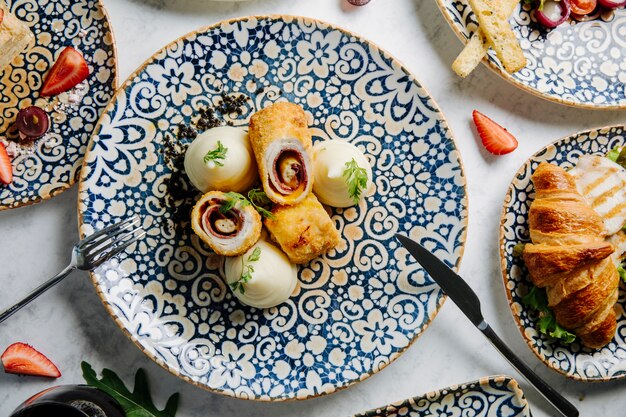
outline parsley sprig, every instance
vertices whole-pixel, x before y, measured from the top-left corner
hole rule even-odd
[[[261,248],[257,245],[250,256],[248,256],[247,261],[242,256],[242,273],[240,277],[237,281],[230,283],[230,288],[235,292],[239,290],[241,294],[245,294],[245,288],[244,284],[248,283],[252,278],[252,274],[254,271],[254,267],[250,264],[259,260],[261,253]]]
[[[244,195],[234,192],[225,193],[225,203],[220,207],[220,211],[222,214],[226,214],[238,204],[240,204],[242,208],[251,205],[265,218],[274,218],[274,215],[265,207],[269,207],[272,203],[265,193],[259,189],[253,189],[248,192],[248,196],[247,199]]]
[[[269,198],[265,192],[259,189],[255,188],[248,192],[248,199],[252,205],[262,216],[266,218],[273,219],[274,217],[270,210],[272,205],[272,201]]]
[[[368,177],[367,176],[367,171],[359,166],[354,158],[345,164],[346,167],[343,173],[344,180],[348,186],[349,197],[353,199],[354,204],[358,204],[362,193],[367,186]]]
[[[220,166],[220,167],[225,165],[220,161],[225,159],[228,148],[224,147],[221,141],[218,140],[217,144],[217,148],[208,152],[204,157],[204,162],[207,163],[212,160],[216,165]]]
[[[522,299],[523,304],[531,308],[539,311],[540,320],[539,318],[538,328],[540,332],[560,340],[566,344],[570,344],[576,339],[576,335],[568,331],[557,323],[556,319],[553,312],[548,306],[547,294],[544,289],[541,289],[533,285],[530,290]]]
[[[226,214],[231,210],[240,202],[242,208],[250,205],[250,202],[242,195],[238,193],[234,192],[229,192],[224,194],[225,198],[225,203],[221,206],[219,210],[222,214]]]

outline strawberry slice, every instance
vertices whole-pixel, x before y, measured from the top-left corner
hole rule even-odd
[[[515,150],[518,146],[518,142],[510,132],[483,114],[474,109],[473,114],[473,119],[484,146],[490,153],[497,155],[502,155],[507,154]]]
[[[0,183],[5,184],[10,184],[13,178],[12,167],[10,159],[5,147],[1,142],[0,145]]]
[[[10,373],[24,375],[31,375],[58,378],[61,374],[57,367],[45,356],[31,346],[23,343],[14,343],[7,348],[1,357],[5,372]]]
[[[57,60],[47,75],[42,88],[40,95],[44,97],[56,95],[66,91],[72,88],[86,79],[89,75],[89,68],[81,53],[72,47],[66,47],[62,52]]]

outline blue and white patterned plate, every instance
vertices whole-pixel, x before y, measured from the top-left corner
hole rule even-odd
[[[172,373],[203,388],[235,397],[262,400],[304,399],[333,392],[366,378],[395,360],[428,326],[445,300],[442,293],[393,238],[397,231],[421,240],[449,264],[458,268],[466,235],[467,216],[465,182],[460,157],[444,117],[426,91],[402,65],[374,45],[353,34],[319,21],[297,17],[269,16],[231,20],[193,32],[165,47],[131,76],[115,96],[98,125],[85,160],[79,193],[80,232],[82,236],[136,213],[141,217],[148,236],[122,261],[111,261],[93,274],[93,280],[109,312],[142,351]],[[299,269],[300,284],[291,299],[275,309],[257,310],[238,303],[223,280],[223,258],[215,255],[192,234],[187,221],[176,227],[166,200],[167,184],[172,172],[162,157],[164,141],[180,122],[188,123],[195,109],[219,99],[220,93],[249,96],[245,113],[229,120],[236,126],[247,126],[251,114],[277,100],[289,100],[305,107],[316,141],[334,139],[351,141],[367,153],[374,173],[375,189],[359,207],[331,212],[344,241],[327,255]]]
[[[570,345],[563,344],[538,332],[538,315],[522,304],[522,297],[527,294],[530,281],[522,257],[513,257],[513,248],[518,242],[530,242],[528,224],[528,212],[534,197],[534,191],[531,179],[532,174],[540,162],[546,161],[567,169],[573,167],[581,155],[588,154],[604,155],[615,146],[626,144],[625,126],[617,126],[578,133],[559,140],[547,146],[530,158],[520,169],[515,176],[506,194],[501,221],[500,240],[501,265],[507,297],[515,320],[524,338],[534,353],[549,367],[573,379],[584,381],[607,381],[624,378],[626,374],[626,308],[625,285],[621,284],[620,295],[617,303],[618,323],[615,339],[602,349],[595,350],[587,348],[576,342]]]
[[[117,67],[114,40],[106,11],[99,0],[37,0],[7,0],[8,6],[17,17],[28,24],[36,38],[35,46],[15,60],[13,65],[0,71],[0,137],[4,136],[13,124],[20,109],[34,104],[50,108],[51,127],[49,133],[37,142],[35,147],[30,151],[15,157],[13,163],[14,181],[8,186],[0,185],[0,210],[14,208],[35,203],[52,197],[69,188],[77,180],[88,141],[100,115],[114,93],[117,83]],[[46,74],[66,46],[73,46],[82,52],[90,68],[90,75],[86,83],[88,87],[78,95],[85,95],[78,104],[65,105],[67,101],[58,102],[63,95],[50,98],[38,97]]]
[[[543,98],[563,104],[579,107],[602,109],[626,109],[626,9],[622,8],[612,13],[606,13],[586,22],[569,21],[552,30],[547,30],[537,23],[531,15],[530,6],[519,5],[511,20],[513,28],[521,42],[528,64],[525,68],[514,74],[509,74],[503,69],[492,50],[488,54],[488,65],[504,78],[519,87]],[[468,4],[468,0],[437,0],[439,6],[447,20],[464,43],[477,28],[476,19]]]
[[[412,417],[441,416],[458,417],[462,416],[481,417],[531,417],[530,408],[521,389],[518,384],[513,378],[506,376],[493,376],[482,378],[476,381],[445,388],[403,401],[355,415],[354,417],[378,417],[405,416]]]

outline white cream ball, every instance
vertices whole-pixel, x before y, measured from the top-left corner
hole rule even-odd
[[[313,192],[323,204],[340,208],[354,206],[355,203],[349,192],[349,186],[344,176],[346,168],[346,164],[354,159],[357,165],[361,168],[365,169],[367,176],[367,186],[362,190],[361,199],[372,183],[372,170],[368,161],[364,154],[354,145],[343,140],[329,140],[327,141],[317,142],[312,149],[314,172]]]
[[[204,193],[211,191],[236,192],[240,193],[249,190],[258,180],[258,172],[255,160],[248,137],[248,133],[241,128],[225,126],[210,129],[197,136],[189,146],[185,155],[184,166],[188,177],[193,185]],[[221,145],[223,150],[218,158],[204,158],[212,152],[215,153]]]
[[[248,270],[248,266],[252,266],[251,279],[243,284],[244,290],[243,294],[240,290],[233,290],[235,296],[244,304],[258,308],[270,308],[283,303],[291,296],[297,284],[297,266],[291,263],[283,252],[275,246],[265,241],[260,240],[242,256],[225,258],[225,273],[227,282],[229,286],[240,279],[244,270]],[[254,261],[248,261],[256,248],[260,248],[259,260]]]

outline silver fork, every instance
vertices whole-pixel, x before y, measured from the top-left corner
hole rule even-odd
[[[16,312],[62,280],[75,269],[88,270],[93,270],[107,260],[119,254],[129,246],[141,239],[145,234],[140,225],[140,217],[135,216],[105,228],[84,239],[73,247],[71,261],[69,265],[61,272],[38,287],[22,300],[0,314],[0,324]]]

